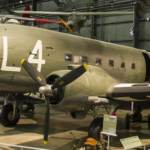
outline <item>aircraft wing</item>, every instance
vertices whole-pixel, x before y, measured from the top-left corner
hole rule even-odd
[[[79,15],[125,15],[134,14],[134,12],[77,12],[74,14]]]
[[[68,15],[66,16],[70,15],[70,12],[51,12],[37,11],[14,11],[15,13],[26,14],[33,14],[46,15]]]
[[[132,83],[128,84],[124,83],[125,84],[118,84],[113,86],[109,88],[108,93],[109,97],[113,98],[122,97],[141,97],[150,96],[150,83]]]
[[[68,15],[66,16],[70,15],[74,15],[72,14],[77,15],[125,15],[134,14],[134,12],[133,11],[127,12],[120,12],[122,11],[114,12],[49,12],[35,11],[14,11],[15,13],[28,14],[32,14],[47,15]]]
[[[7,19],[5,18],[14,19],[20,20],[31,21],[43,22],[47,23],[55,23],[62,24],[62,22],[60,21],[51,20],[39,19],[31,18],[21,17],[13,15],[0,15],[0,18],[4,18]],[[66,23],[66,22],[65,21],[65,23]]]

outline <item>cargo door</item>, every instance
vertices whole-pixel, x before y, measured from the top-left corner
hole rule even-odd
[[[146,53],[142,53],[145,59],[146,65],[146,71],[145,82],[149,82],[150,80],[150,58],[148,54]]]

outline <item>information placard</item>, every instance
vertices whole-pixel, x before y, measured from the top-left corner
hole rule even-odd
[[[117,116],[108,115],[104,115],[103,128],[103,132],[112,134],[116,134],[116,128],[117,120]]]
[[[120,140],[124,148],[124,149],[128,149],[141,146],[142,144],[138,136],[133,136],[135,137],[132,137],[121,139]]]

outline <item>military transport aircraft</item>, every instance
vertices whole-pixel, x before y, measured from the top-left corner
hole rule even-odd
[[[66,22],[61,18],[59,17],[60,20],[71,33],[76,34],[73,32],[78,31],[78,32],[80,36],[80,31],[81,27],[83,27],[88,18],[89,15],[123,15],[134,14],[134,12],[133,11],[127,12],[89,12],[88,9],[90,8],[87,8],[87,12],[74,12],[76,11],[70,12],[49,12],[33,11],[14,11],[15,13],[28,14],[46,15],[52,15],[65,16],[69,16],[68,18],[68,22]]]
[[[47,110],[45,120],[44,142],[47,144],[49,123],[49,104],[54,108],[60,110],[69,111],[73,119],[81,119],[85,118],[89,109],[93,114],[93,118],[97,115],[95,107],[102,105],[112,105],[116,107],[115,112],[119,106],[120,101],[150,101],[150,87],[149,83],[143,83],[149,80],[150,74],[150,54],[146,51],[129,47],[86,38],[39,28],[21,25],[11,24],[5,24],[0,24],[0,74],[0,98],[5,99],[5,105],[1,108],[0,118],[1,124],[6,127],[10,126],[14,126],[18,123],[22,109],[22,105],[28,100],[34,101],[34,103],[39,103],[39,99],[30,97],[30,93],[35,92],[38,92],[45,95],[45,101],[47,104]],[[102,127],[103,118],[97,118],[90,124],[89,135],[99,141],[100,137],[99,133]],[[126,115],[126,128],[128,128],[130,124],[130,116]],[[150,114],[148,120],[149,130],[150,128]],[[141,115],[136,116],[137,122],[141,116]]]

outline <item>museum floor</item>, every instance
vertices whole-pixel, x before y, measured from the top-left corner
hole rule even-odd
[[[30,113],[21,115],[21,118],[19,122],[16,127],[10,128],[6,128],[1,125],[0,126],[0,143],[4,143],[18,145],[22,145],[26,146],[42,148],[60,150],[70,150],[72,149],[71,145],[74,144],[78,144],[81,138],[81,141],[79,147],[84,144],[83,143],[87,137],[87,133],[88,127],[91,121],[92,121],[92,117],[89,115],[83,120],[75,120],[71,118],[69,114],[67,115],[63,112],[51,110],[51,114],[49,130],[49,141],[47,145],[43,145],[43,129],[44,121],[45,113],[44,115],[45,109],[45,108],[46,107],[37,105],[34,114],[31,111]],[[117,130],[118,137],[113,137],[112,136],[110,145],[112,148],[110,149],[123,149],[119,139],[137,135],[138,135],[140,139],[146,143],[150,142],[150,130],[147,129],[147,123],[137,124],[131,124],[131,126],[130,130],[128,130],[124,129],[124,117],[127,112],[128,111],[118,110],[117,115],[118,115],[118,119]],[[20,148],[16,148],[3,146],[0,145],[0,150],[20,150]],[[148,112],[150,112],[149,110],[144,110],[142,114],[143,114],[143,119],[146,120]],[[75,139],[74,136],[69,132],[71,132],[75,135]],[[101,110],[102,113],[105,110]]]

